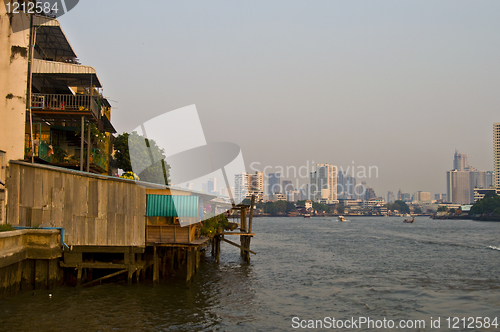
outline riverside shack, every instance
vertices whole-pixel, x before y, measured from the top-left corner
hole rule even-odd
[[[66,274],[71,276],[74,270],[76,284],[93,283],[123,273],[127,273],[129,283],[134,279],[146,278],[146,272],[150,270],[154,281],[159,280],[160,272],[166,277],[175,269],[187,267],[186,280],[191,279],[199,262],[201,248],[206,245],[209,239],[201,237],[200,228],[204,205],[216,205],[212,200],[215,196],[167,186],[140,182],[72,170],[48,165],[34,164],[11,160],[7,180],[9,195],[7,211],[7,222],[14,226],[60,229],[63,247],[61,267],[67,269]]]

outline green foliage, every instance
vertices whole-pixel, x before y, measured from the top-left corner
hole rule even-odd
[[[294,202],[288,202],[287,200],[286,205],[286,213],[294,212],[296,211],[296,207]]]
[[[386,204],[386,206],[387,208],[392,211],[397,210],[401,213],[410,213],[410,209],[408,205],[404,202],[401,200],[396,200],[395,202],[391,204],[392,203]]]
[[[306,200],[298,200],[297,202],[297,206],[305,206],[305,204]]]
[[[472,215],[493,214],[500,214],[500,200],[500,196],[496,195],[496,193],[492,192],[486,194],[484,198],[476,202],[472,207],[470,212]]]
[[[227,219],[224,214],[219,214],[221,215],[218,215],[202,221],[201,234],[204,236],[210,236],[208,237],[214,236],[217,232],[219,228],[224,229],[228,227],[229,223]]]
[[[7,224],[0,224],[0,232],[12,231],[16,230],[11,226],[13,225]]]
[[[54,148],[54,152],[52,160],[54,162],[64,162],[66,157],[68,156],[67,152],[65,150],[58,146],[55,146]]]
[[[131,172],[132,170],[128,146],[128,139],[129,133],[125,133],[117,136],[114,142],[114,157],[115,163],[117,168],[121,169],[126,172]]]
[[[414,213],[418,214],[422,214],[422,212],[423,212],[421,208],[417,206],[417,207],[414,208]]]
[[[90,144],[91,148],[94,148],[103,149],[105,145],[106,139],[106,134],[100,131],[97,126],[96,124],[86,124],[84,128],[84,133],[85,141],[88,136],[89,125],[90,127]],[[75,136],[81,137],[81,130],[77,130],[76,132],[75,130]]]
[[[164,162],[165,157],[163,149],[159,147],[155,141],[151,139],[147,139],[133,131],[132,133],[125,133],[117,137],[114,142],[114,147],[115,151],[114,156],[116,166],[126,172],[133,172],[130,152],[134,157],[134,167],[141,172],[138,175],[142,181],[163,184],[170,184],[169,173],[170,166]],[[151,165],[151,157],[155,162]]]
[[[445,212],[447,211],[447,207],[445,206],[440,206],[439,208],[438,206],[437,212]]]
[[[317,211],[321,211],[328,212],[330,210],[329,207],[323,204],[315,202],[312,203],[312,208]]]
[[[337,212],[340,214],[344,214],[345,209],[343,205],[339,204],[336,207]]]

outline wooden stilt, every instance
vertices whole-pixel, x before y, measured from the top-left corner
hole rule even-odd
[[[170,262],[169,260],[170,266],[169,271],[169,275],[173,275],[174,274],[174,270],[175,264],[174,266],[175,260],[175,249],[171,249],[170,252]]]
[[[78,267],[77,276],[77,287],[80,287],[81,286],[82,274],[82,268],[80,267]]]
[[[196,264],[195,268],[197,272],[199,268],[200,259],[201,255],[199,248],[196,248]]]
[[[193,252],[192,248],[187,248],[186,250],[187,260],[186,267],[187,271],[186,280],[187,282],[191,281],[191,280],[193,276]]]
[[[158,247],[154,246],[154,256],[153,275],[153,281],[154,283],[158,283],[159,281],[159,260],[157,252],[157,248]]]
[[[168,256],[167,254],[169,250],[167,252],[167,248],[164,248],[163,253],[163,259],[162,272],[162,276],[165,277],[167,276],[167,260]]]

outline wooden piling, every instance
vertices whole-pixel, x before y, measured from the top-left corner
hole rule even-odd
[[[154,283],[158,283],[159,281],[159,261],[157,251],[157,246],[153,246],[154,250],[154,255],[153,274],[153,281]]]

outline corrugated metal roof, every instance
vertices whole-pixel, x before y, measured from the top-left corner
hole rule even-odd
[[[96,87],[102,87],[98,77],[94,68],[90,66],[86,66],[68,63],[54,61],[50,61],[38,59],[34,59],[33,64],[33,68],[32,70],[33,74],[59,74],[69,79],[76,79],[75,75],[85,75],[79,79],[85,78],[86,83],[88,81],[87,85],[90,85],[90,79],[92,75],[92,85]]]
[[[199,211],[199,196],[182,196],[160,195],[147,194],[147,208],[146,215],[149,216],[172,217],[198,217]]]

